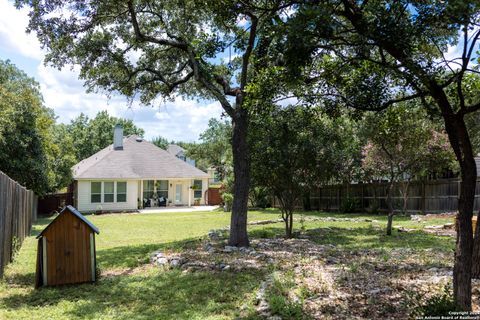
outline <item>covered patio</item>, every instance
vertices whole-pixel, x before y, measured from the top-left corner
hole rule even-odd
[[[193,206],[197,206],[205,203],[204,198],[204,193],[208,188],[208,179],[182,179],[178,178],[172,179],[154,179],[143,180],[139,180],[138,185],[138,193],[139,205],[142,209],[149,208],[157,208],[177,206],[185,206],[189,207]]]

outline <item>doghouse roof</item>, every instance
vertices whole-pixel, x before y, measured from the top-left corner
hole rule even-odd
[[[80,213],[77,209],[70,205],[67,205],[54,220],[36,237],[37,239],[41,237],[50,226],[53,225],[60,215],[64,213],[64,211],[68,209],[68,211],[75,215],[75,216],[81,220],[93,231],[98,234],[99,234],[99,229],[95,226]]]

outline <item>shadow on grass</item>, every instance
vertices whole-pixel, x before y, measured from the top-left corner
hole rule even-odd
[[[241,273],[227,272],[201,271],[184,273],[180,270],[166,270],[153,267],[139,269],[129,274],[101,277],[97,283],[48,287],[33,291],[32,274],[18,275],[9,278],[7,286],[11,287],[11,291],[0,299],[0,308],[8,311],[12,318],[47,315],[58,314],[60,318],[81,318],[96,319],[102,317],[120,319],[179,319],[228,318],[235,318],[243,304],[253,305],[256,292],[267,271],[245,271]],[[199,243],[197,238],[161,244],[154,244],[106,249],[98,251],[97,258],[100,267],[106,269],[138,266],[147,263],[151,252],[157,250],[177,250],[181,248],[195,248]]]
[[[169,251],[175,251],[183,249],[190,249],[195,248],[199,243],[199,238],[190,238],[184,240],[166,243],[161,243],[141,245],[136,245],[116,247],[107,249],[97,250],[97,263],[101,270],[115,268],[133,268],[148,263],[150,258],[150,254],[156,250]]]
[[[232,273],[228,272],[214,273],[203,272],[189,273],[183,273],[177,270],[167,271],[156,270],[150,270],[148,274],[121,276],[101,279],[97,284],[87,284],[54,288],[47,288],[32,291],[28,294],[14,294],[4,298],[2,304],[13,312],[17,309],[33,308],[36,315],[41,314],[44,307],[46,313],[50,313],[56,308],[62,317],[74,318],[86,318],[93,319],[101,317],[120,319],[181,319],[206,318],[215,315],[233,319],[242,304],[253,299],[260,282],[260,274],[248,273]]]
[[[363,249],[386,248],[407,248],[424,250],[425,249],[434,249],[444,251],[449,251],[454,249],[454,238],[438,236],[426,233],[422,231],[404,232],[400,232],[394,231],[390,237],[385,234],[385,230],[368,227],[346,228],[330,227],[326,228],[307,229],[306,234],[316,243],[324,245],[329,244],[337,245],[348,249],[352,248]],[[264,228],[251,230],[249,234],[253,237],[264,238],[284,235],[286,231],[281,227],[262,227]]]
[[[355,213],[343,213],[335,211],[325,212],[327,211],[304,211],[300,210],[294,212],[294,218],[299,218],[302,214],[307,217],[325,217],[336,218],[363,218],[374,219],[380,221],[387,221],[387,214],[385,213],[373,214],[365,212]],[[265,209],[258,209],[252,210],[261,214],[270,215],[281,215],[280,209],[275,208],[269,208]],[[394,216],[394,221],[397,222],[411,221],[411,218],[408,216],[398,214]]]

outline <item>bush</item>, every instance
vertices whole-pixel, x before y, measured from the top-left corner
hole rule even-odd
[[[379,203],[377,199],[373,199],[370,203],[368,207],[366,209],[367,212],[371,214],[378,214],[379,212]]]
[[[453,294],[449,286],[446,284],[442,291],[435,294],[429,297],[425,297],[425,294],[417,293],[413,293],[408,300],[412,311],[412,316],[416,317],[421,316],[425,317],[430,316],[446,316],[450,314],[448,312],[457,311],[455,302],[453,298]]]
[[[346,213],[353,213],[358,206],[358,200],[352,197],[347,197],[343,199],[341,204],[340,207],[341,212]]]
[[[270,200],[270,196],[267,189],[266,188],[258,187],[254,187],[250,189],[249,196],[250,202],[253,207],[258,208],[263,208],[263,209],[267,208],[271,206]]]
[[[297,302],[292,302],[282,295],[271,295],[268,300],[271,311],[273,315],[279,315],[283,319],[303,319],[303,309],[301,303]]]
[[[287,271],[286,273],[282,274],[277,273],[271,286],[267,292],[267,300],[272,314],[279,316],[283,319],[309,319],[310,317],[303,311],[303,300],[300,296],[296,301],[292,301],[290,294],[294,289],[296,285],[294,273],[291,271]]]
[[[230,211],[232,207],[233,201],[233,194],[225,192],[225,193],[222,194],[222,199],[228,210]]]

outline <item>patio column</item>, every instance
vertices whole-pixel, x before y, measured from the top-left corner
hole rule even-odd
[[[188,194],[188,205],[190,208],[191,204],[191,180],[189,180],[187,188]]]
[[[140,201],[142,209],[144,208],[143,190],[143,180],[140,180],[140,200],[142,201]]]

